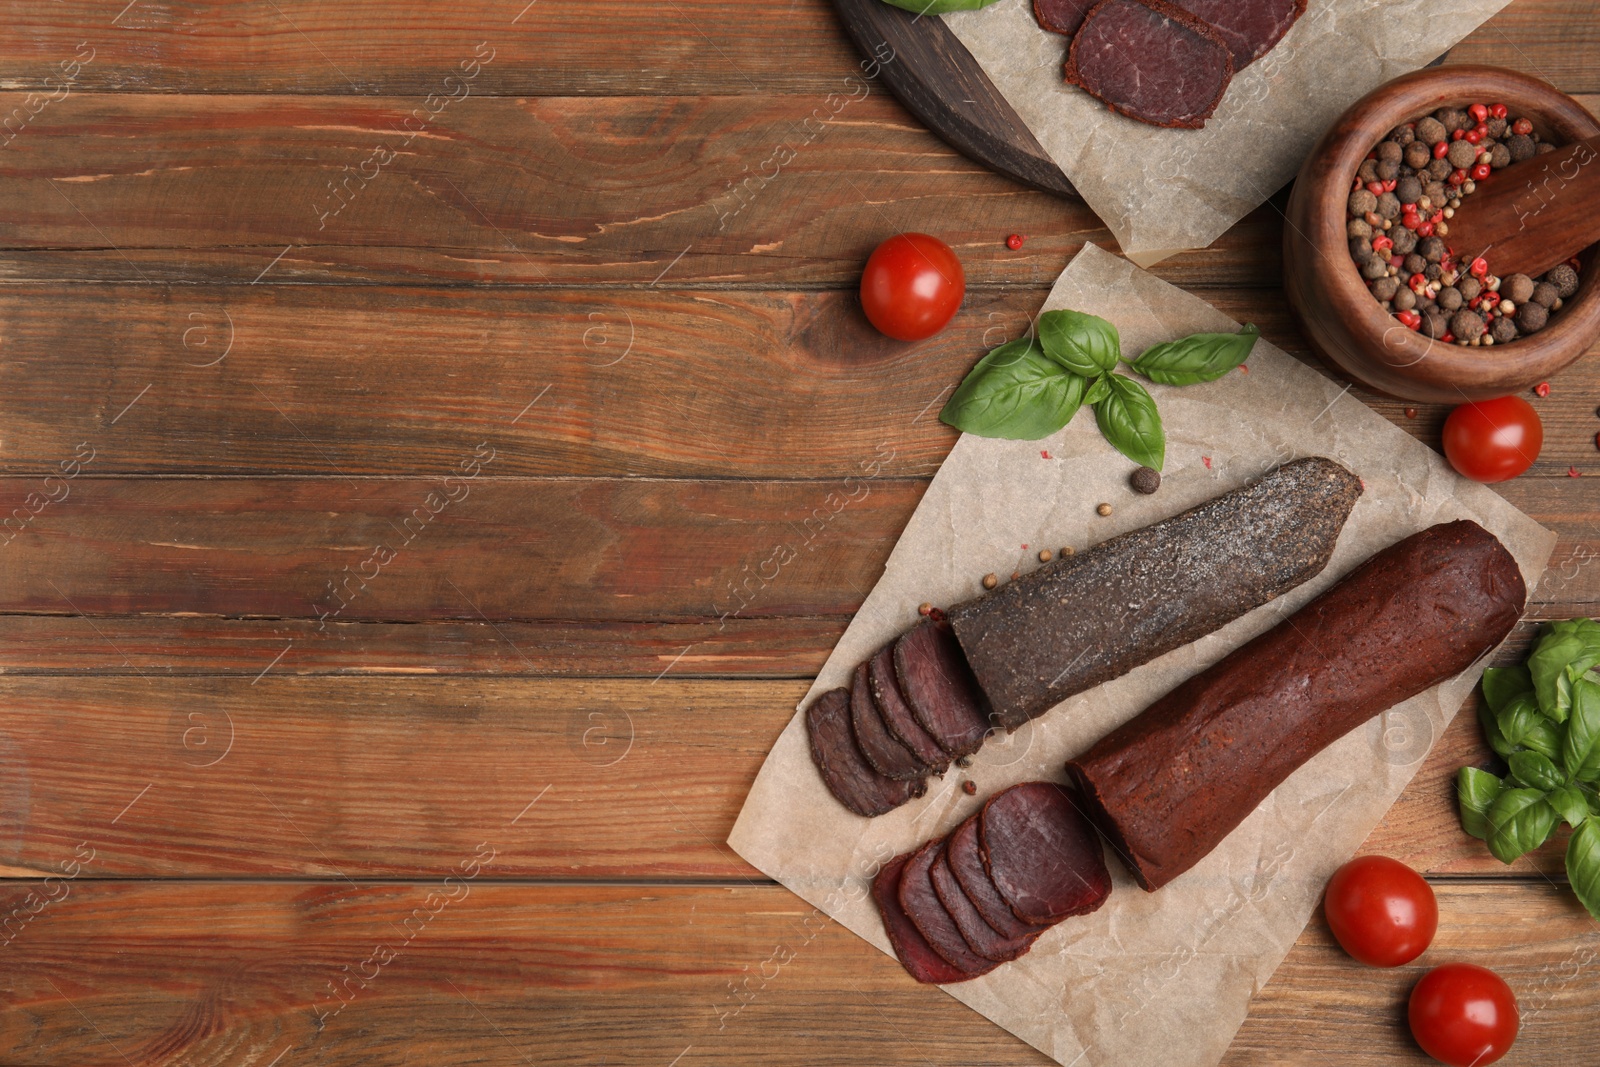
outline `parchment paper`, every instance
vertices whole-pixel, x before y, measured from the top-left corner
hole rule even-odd
[[[1178,683],[1295,610],[1379,549],[1437,522],[1470,517],[1497,535],[1517,559],[1530,590],[1535,588],[1556,538],[1485,487],[1458,478],[1439,457],[1329,380],[1261,340],[1246,366],[1217,382],[1181,388],[1154,387],[1169,437],[1163,484],[1154,496],[1139,496],[1125,485],[1132,465],[1104,443],[1087,408],[1064,431],[1037,443],[962,436],[928,489],[874,587],[806,697],[846,683],[855,664],[916,621],[920,602],[949,605],[980,594],[982,575],[1033,569],[1040,547],[1079,549],[1178,512],[1300,455],[1332,456],[1358,472],[1367,486],[1323,575],[1197,642],[1068,701],[930,783],[929,796],[871,821],[854,816],[829,795],[810,759],[802,716],[796,713],[768,756],[728,841],[749,862],[887,953],[891,949],[866,889],[882,861],[951,829],[999,789],[1027,779],[1065,780],[1061,764]],[[1114,892],[1099,912],[1055,926],[1022,959],[946,991],[1063,1064],[1180,1067],[1216,1064],[1244,1019],[1251,995],[1265,984],[1307,923],[1331,872],[1354,852],[1399,794],[1480,676],[1482,664],[1395,708],[1331,746],[1285,782],[1208,859],[1155,894],[1140,890],[1111,853]],[[1129,357],[1151,344],[1195,332],[1233,330],[1237,324],[1211,306],[1090,244],[1064,270],[1044,307],[1090,311],[1116,323]],[[976,797],[960,791],[966,777],[978,784]],[[1115,506],[1110,518],[1095,514],[1102,500]]]
[[[1215,113],[1202,130],[1157,128],[1110,112],[1103,104],[1062,80],[1068,39],[1038,27],[1030,0],[1002,0],[987,8],[942,16],[1041,144],[1110,229],[1126,255],[1146,267],[1178,251],[1206,246],[1293,177],[1316,139],[1348,106],[1379,84],[1434,60],[1510,0],[1310,0],[1307,11],[1273,50],[1236,75]]]

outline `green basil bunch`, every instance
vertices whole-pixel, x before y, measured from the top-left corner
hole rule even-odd
[[[1036,440],[1064,428],[1084,403],[1093,407],[1100,430],[1110,444],[1134,462],[1160,470],[1164,463],[1165,435],[1155,400],[1139,382],[1115,371],[1119,362],[1125,362],[1148,380],[1178,387],[1218,379],[1241,364],[1248,356],[1260,331],[1248,323],[1236,334],[1203,333],[1152,346],[1133,361],[1122,361],[1120,337],[1114,325],[1100,317],[1069,310],[1046,312],[1039,317],[1036,337],[1005,343],[990,351],[966,377],[942,410],[941,420],[965,432],[999,439]]]
[[[1583,618],[1553,623],[1537,643],[1525,666],[1485,670],[1482,685],[1484,702],[1479,715],[1490,747],[1507,762],[1509,773],[1503,778],[1474,767],[1462,767],[1456,779],[1463,829],[1485,842],[1496,857],[1506,864],[1545,843],[1563,820],[1573,829],[1565,860],[1570,884],[1590,914],[1600,920],[1600,682],[1590,672],[1600,661],[1600,623]]]

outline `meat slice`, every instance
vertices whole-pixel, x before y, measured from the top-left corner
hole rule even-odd
[[[896,781],[879,774],[868,764],[857,746],[850,723],[850,693],[841,688],[822,693],[807,710],[806,720],[812,758],[829,790],[839,801],[856,814],[870,818],[893,809],[911,799],[925,795],[925,781]]]
[[[991,798],[983,807],[979,822],[979,847],[987,872],[1012,912],[1022,921],[1042,925],[1096,910],[1110,893],[1111,883],[1099,838],[1064,786],[1049,782],[1027,782],[1013,787]]]
[[[956,759],[979,750],[989,730],[987,706],[948,622],[929,618],[901,637],[894,645],[894,664],[899,687],[918,722],[949,756]]]
[[[1306,0],[1170,0],[1173,4],[1210,25],[1229,49],[1235,73],[1270,51],[1306,11]]]
[[[967,944],[973,952],[990,960],[1005,962],[1016,959],[1028,951],[1037,935],[1031,934],[1016,938],[1004,938],[987,923],[964,892],[949,865],[948,842],[930,870],[930,876],[936,893]]]
[[[851,689],[850,707],[852,730],[859,749],[868,764],[885,777],[900,781],[918,780],[926,777],[929,769],[887,730],[871,693],[867,666],[864,662],[856,668]]]
[[[933,950],[968,977],[976,977],[989,971],[998,965],[997,961],[984,958],[970,949],[953,920],[938,897],[931,878],[931,868],[943,851],[943,840],[934,839],[912,854],[902,873],[899,894],[901,908]]]
[[[1065,68],[1065,81],[1079,86],[1121,114],[1159,127],[1202,128],[1220,101],[1235,71],[1229,47],[1210,25],[1164,0],[1103,0],[1090,10],[1073,38]]]
[[[1087,13],[1094,5],[1097,0],[1033,0],[1033,8],[1036,20],[1043,29],[1070,37],[1077,32]]]
[[[1085,809],[1116,846],[1143,888],[1153,891],[1190,869],[1228,835],[1289,775],[1327,746],[1377,714],[1465,669],[1504,639],[1521,615],[1527,593],[1517,562],[1495,537],[1477,524],[1463,520],[1434,526],[1379,552],[1302,609],[1174,689],[1066,766],[1082,792]]]
[[[898,895],[904,868],[911,856],[907,854],[894,858],[879,871],[872,884],[872,896],[878,908],[893,949],[907,972],[920,983],[943,984],[962,981],[971,976],[955,967],[933,950],[901,907]]]
[[[984,867],[978,844],[979,815],[975,814],[957,828],[947,839],[946,858],[950,868],[964,892],[987,924],[1003,938],[1014,939],[1034,936],[1046,929],[1048,925],[1026,923],[1016,917],[993,883]]]
[[[894,666],[894,647],[892,642],[874,655],[868,665],[869,681],[873,697],[887,730],[921,762],[928,766],[929,772],[942,775],[949,765],[949,757],[933,738],[920,724],[901,693]]]

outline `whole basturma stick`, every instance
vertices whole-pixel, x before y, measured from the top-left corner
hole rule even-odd
[[[1368,719],[1465,669],[1506,637],[1522,613],[1527,593],[1517,562],[1496,538],[1475,523],[1463,520],[1434,526],[1381,551],[1303,609],[1176,688],[1067,765],[1092,821],[1109,837],[1146,891],[1163,886],[1201,861],[1298,767]]]

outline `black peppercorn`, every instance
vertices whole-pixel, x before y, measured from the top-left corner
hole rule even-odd
[[[1147,466],[1141,466],[1131,474],[1130,480],[1132,487],[1137,491],[1143,494],[1151,494],[1157,491],[1161,481],[1159,472]]]

